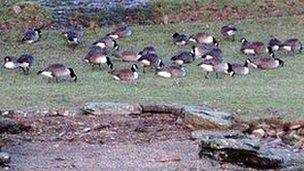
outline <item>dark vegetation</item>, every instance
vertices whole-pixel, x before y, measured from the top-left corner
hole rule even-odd
[[[299,15],[304,14],[304,2],[299,0],[290,1],[276,0],[251,0],[247,1],[237,0],[225,0],[221,1],[209,0],[168,0],[164,1],[156,0],[151,0],[144,4],[136,7],[128,8],[121,3],[117,5],[113,5],[108,8],[92,7],[80,6],[76,9],[71,10],[67,15],[70,25],[78,25],[80,24],[89,27],[93,27],[101,25],[115,24],[123,22],[131,24],[156,24],[186,22],[224,20],[230,20],[254,18],[275,17]],[[1,14],[0,19],[0,29],[22,28],[31,26],[32,27],[37,27],[48,26],[51,22],[53,17],[50,9],[41,6],[35,2],[15,0],[11,1],[5,0],[0,0],[0,10]]]

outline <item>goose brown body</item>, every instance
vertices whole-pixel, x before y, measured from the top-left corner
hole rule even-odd
[[[180,66],[172,65],[174,66],[164,66],[161,68],[157,70],[156,74],[162,77],[167,78],[173,77],[178,78],[187,76],[186,75],[186,71],[184,67]]]

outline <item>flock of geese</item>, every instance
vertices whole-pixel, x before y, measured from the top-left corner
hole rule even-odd
[[[184,34],[174,33],[172,37],[174,44],[178,46],[185,46],[192,43],[191,51],[183,51],[171,58],[173,64],[169,65],[165,65],[162,60],[157,54],[156,49],[152,46],[146,47],[139,52],[135,52],[130,50],[119,52],[119,46],[116,40],[133,35],[132,31],[126,24],[118,27],[112,32],[96,40],[88,50],[82,61],[90,65],[100,67],[105,63],[109,68],[108,72],[115,80],[131,81],[139,78],[139,72],[137,64],[132,64],[130,68],[120,69],[115,69],[110,56],[121,59],[124,62],[132,62],[141,64],[143,67],[143,74],[150,70],[159,76],[167,78],[172,77],[182,77],[186,76],[185,64],[189,64],[198,59],[203,60],[197,65],[206,72],[205,78],[209,78],[210,73],[215,73],[217,77],[221,74],[225,74],[230,76],[239,75],[247,75],[249,72],[249,65],[255,68],[263,70],[274,69],[281,67],[285,63],[280,59],[275,57],[274,51],[283,51],[294,54],[302,52],[303,48],[299,38],[292,38],[285,41],[281,41],[275,38],[270,40],[268,44],[256,41],[249,41],[244,38],[241,39],[241,47],[240,51],[244,54],[251,56],[243,64],[231,63],[225,62],[223,52],[219,47],[219,43],[214,36],[206,32],[201,32],[194,34],[189,37]],[[58,78],[69,77],[76,82],[77,78],[76,74],[72,68],[60,63],[56,63],[48,66],[38,72],[38,74],[55,80],[58,82]],[[21,68],[25,74],[29,74],[34,62],[34,57],[28,54],[23,54],[18,58],[7,55],[4,59],[4,68],[11,70]],[[64,31],[64,36],[69,46],[74,48],[81,43],[81,34],[74,30]],[[40,40],[41,34],[41,29],[30,29],[24,33],[22,40],[25,43],[32,44]],[[230,24],[222,27],[220,31],[225,40],[234,41],[238,30],[236,26]]]

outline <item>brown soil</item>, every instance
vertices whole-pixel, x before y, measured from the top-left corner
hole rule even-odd
[[[110,169],[119,170],[142,170],[153,169],[157,170],[164,169],[199,170],[203,169],[210,170],[219,170],[226,169],[230,170],[241,169],[241,167],[228,164],[221,164],[208,159],[199,159],[198,154],[198,145],[196,141],[191,140],[190,136],[191,130],[179,124],[179,120],[175,115],[165,114],[146,114],[139,119],[138,116],[105,115],[101,117],[89,116],[82,115],[73,117],[53,116],[29,116],[25,117],[15,116],[9,118],[33,127],[30,131],[15,135],[8,134],[4,136],[5,144],[3,151],[9,152],[12,156],[12,162],[9,166],[14,170],[106,170]]]

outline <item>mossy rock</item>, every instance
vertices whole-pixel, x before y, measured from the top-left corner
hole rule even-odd
[[[3,15],[0,18],[0,24],[8,24],[12,25],[16,28],[24,29],[29,28],[41,28],[49,25],[52,21],[52,12],[47,8],[41,6],[35,2],[27,1],[20,1],[8,7],[1,9],[0,11]]]

